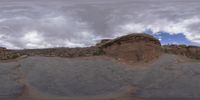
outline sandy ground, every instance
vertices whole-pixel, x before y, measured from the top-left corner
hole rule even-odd
[[[144,65],[145,64],[129,65],[123,64],[111,59],[106,57],[78,58],[69,59],[65,58],[51,57],[30,57],[13,61],[5,62],[0,63],[0,100],[185,100],[194,100],[200,98],[200,62],[179,56],[164,54],[157,60]]]

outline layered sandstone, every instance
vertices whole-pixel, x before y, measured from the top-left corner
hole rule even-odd
[[[98,44],[99,48],[100,48],[104,51],[106,55],[119,59],[126,60],[124,61],[138,62],[143,61],[141,62],[146,62],[150,61],[159,57],[161,53],[161,46],[160,41],[153,37],[153,36],[145,34],[128,34],[130,35],[123,36],[112,40],[108,40],[104,41],[103,42]]]

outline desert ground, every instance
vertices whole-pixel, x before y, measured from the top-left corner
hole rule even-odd
[[[66,58],[52,57],[43,57],[37,56],[29,57],[21,59],[6,61],[0,63],[0,99],[3,100],[184,100],[182,99],[189,100],[194,99],[198,100],[200,93],[200,80],[199,82],[200,74],[200,61],[191,59],[185,57],[169,54],[162,54],[158,59],[145,64],[126,64],[105,56],[93,57]]]

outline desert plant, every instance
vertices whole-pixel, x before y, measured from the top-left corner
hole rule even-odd
[[[15,59],[21,56],[18,54],[11,54],[9,57],[9,59]]]
[[[95,56],[104,55],[106,53],[101,49],[96,51],[92,54]]]

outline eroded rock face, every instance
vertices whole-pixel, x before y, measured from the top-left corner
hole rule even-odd
[[[111,40],[101,43],[101,45],[99,46],[106,54],[107,55],[119,59],[127,61],[136,62],[140,61],[143,62],[147,62],[159,57],[161,53],[161,46],[160,41],[156,39],[152,36],[145,34],[131,34],[117,38],[113,40]]]
[[[192,46],[180,45],[165,45],[163,46],[163,50],[165,53],[169,53],[173,54],[186,56],[194,59],[200,59],[200,47],[196,46]]]

